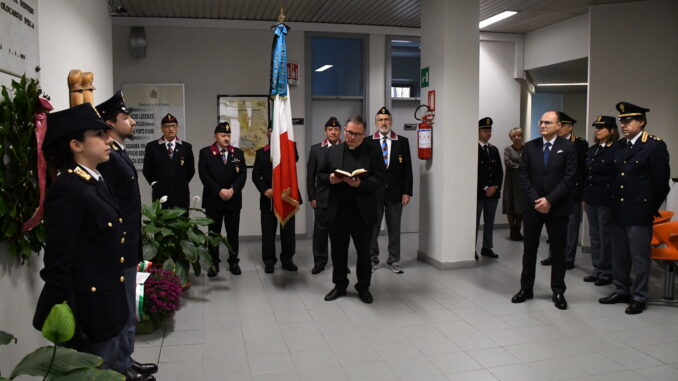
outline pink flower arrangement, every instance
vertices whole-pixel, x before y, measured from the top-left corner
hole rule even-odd
[[[179,277],[172,271],[161,268],[151,268],[149,271],[151,274],[144,284],[144,304],[143,309],[146,316],[157,324],[162,324],[166,319],[170,317],[180,308],[182,288]]]

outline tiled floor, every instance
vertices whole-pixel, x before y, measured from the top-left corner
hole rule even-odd
[[[611,286],[597,287],[580,281],[590,271],[590,255],[579,253],[576,269],[567,272],[567,296],[570,307],[565,311],[557,311],[550,300],[549,269],[538,265],[535,299],[519,305],[510,303],[510,296],[518,290],[522,244],[505,240],[506,230],[495,232],[495,251],[500,254],[499,260],[481,259],[475,268],[441,271],[416,260],[417,234],[403,234],[403,262],[405,273],[397,276],[384,267],[373,273],[372,286],[375,302],[371,305],[362,304],[351,287],[348,296],[333,302],[324,302],[323,297],[331,288],[331,270],[314,276],[309,273],[312,263],[309,240],[298,240],[295,260],[301,270],[296,273],[284,272],[277,265],[275,274],[265,274],[260,263],[260,241],[241,242],[242,275],[235,277],[224,270],[217,279],[195,279],[172,323],[154,334],[137,336],[136,360],[159,363],[159,381],[266,380],[361,380],[569,380],[678,380],[678,306],[652,305],[642,315],[626,316],[623,305],[603,306],[596,300],[612,291]],[[662,290],[662,274],[656,271],[651,284],[651,298],[658,299]],[[380,241],[382,248],[387,245],[383,236]]]

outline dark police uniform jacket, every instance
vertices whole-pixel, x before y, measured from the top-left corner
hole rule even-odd
[[[478,144],[478,181],[477,198],[480,199],[487,198],[485,195],[485,187],[496,186],[497,190],[491,198],[498,199],[500,196],[500,192],[503,181],[503,169],[500,156],[497,147],[487,143],[488,146],[489,156],[484,150],[480,144]]]
[[[227,150],[228,154],[226,163],[224,163],[220,148],[216,143],[210,146],[202,148],[199,153],[199,162],[198,164],[199,176],[203,184],[202,205],[203,209],[218,210],[238,210],[242,209],[242,190],[245,184],[247,176],[247,170],[243,150],[230,145]],[[219,196],[220,189],[227,189],[233,187],[234,193],[230,200],[222,200]]]
[[[377,199],[380,200],[388,199],[392,202],[402,202],[402,194],[413,195],[413,183],[412,164],[408,139],[392,131],[390,132],[391,146],[389,153],[389,164],[386,170],[384,180],[381,185],[377,190]],[[382,137],[380,132],[376,130],[369,142],[380,152],[382,152]]]
[[[622,226],[643,225],[652,224],[654,215],[658,215],[658,211],[669,191],[669,180],[670,176],[669,155],[666,145],[662,140],[643,131],[631,149],[627,149],[627,138],[621,139],[618,143],[620,148],[616,151],[615,158],[616,174],[614,187],[615,191],[615,206],[614,210],[617,222]]]
[[[574,189],[572,199],[575,203],[580,203],[582,200],[582,196],[584,188],[585,176],[586,170],[587,152],[589,147],[587,141],[580,137],[576,136],[572,133],[569,140],[574,143],[577,156],[577,173],[575,178]]]
[[[577,168],[577,158],[574,144],[566,139],[557,136],[551,149],[546,167],[543,162],[543,138],[539,137],[525,144],[521,157],[520,170],[521,187],[525,195],[524,214],[539,214],[534,208],[534,201],[545,196],[551,205],[549,215],[558,216],[564,216],[572,213],[573,205],[571,195],[574,185]]]
[[[62,172],[48,191],[45,202],[45,241],[44,268],[40,274],[45,283],[37,305],[32,325],[40,330],[53,305],[67,301],[74,313],[78,327],[87,337],[89,341],[100,342],[117,336],[125,325],[129,316],[123,276],[125,262],[137,260],[124,257],[127,250],[123,217],[111,192],[104,184],[97,181],[83,168],[73,163],[68,171]]]
[[[106,183],[113,192],[124,220],[123,227],[126,232],[126,245],[128,249],[129,257],[125,263],[125,267],[130,267],[137,266],[138,262],[143,261],[143,255],[141,233],[141,203],[137,171],[133,163],[127,154],[117,142],[113,141],[111,145],[110,159],[106,162],[99,164],[97,168],[104,178]]]
[[[587,204],[610,207],[613,203],[613,188],[616,172],[614,160],[615,156],[615,151],[621,146],[616,142],[609,142],[603,148],[600,144],[595,144],[590,147],[587,153],[583,195],[582,198]]]
[[[377,211],[377,205],[376,192],[384,178],[386,171],[381,150],[370,144],[364,141],[361,145],[355,148],[360,150],[357,164],[357,168],[364,168],[367,172],[366,176],[362,177],[359,187],[351,189],[354,193],[361,219],[364,225],[371,228],[376,223]],[[328,202],[327,221],[330,225],[335,222],[340,211],[338,207],[339,203],[339,187],[343,184],[330,185],[329,176],[334,170],[343,168],[344,152],[346,143],[342,143],[329,148],[324,163],[319,172],[318,176],[320,182],[330,187],[330,192]]]
[[[328,148],[331,147],[327,139],[325,139],[322,143],[318,143],[311,146],[307,166],[307,193],[309,201],[316,200],[318,208],[326,208],[327,206],[329,193],[329,187],[325,184],[320,183],[317,178],[318,171],[322,166]],[[339,144],[342,141],[338,141]]]
[[[272,171],[273,171],[270,147],[268,143],[266,146],[257,150],[255,156],[255,161],[252,173],[252,179],[260,194],[260,210],[265,211],[272,211],[273,209],[272,200],[265,196],[264,193],[267,189],[272,188]],[[295,159],[298,161],[299,156],[295,145]],[[302,202],[301,193],[298,191],[300,199],[299,203],[301,206]]]
[[[189,183],[195,173],[194,157],[191,144],[187,142],[176,139],[173,157],[170,158],[166,147],[165,140],[161,138],[160,140],[148,142],[145,148],[145,153],[143,169],[143,173],[150,185],[157,181],[152,187],[152,199],[156,200],[167,194],[168,200],[163,206],[168,208],[173,207],[189,208],[190,198],[189,187]]]

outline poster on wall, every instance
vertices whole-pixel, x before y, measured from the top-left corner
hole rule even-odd
[[[36,68],[39,64],[38,33],[38,19],[37,0],[1,0],[0,5],[0,72],[16,77],[21,77],[24,73],[29,77],[36,77]]]
[[[267,132],[267,128],[269,120],[269,97],[265,95],[218,95],[218,114],[219,122],[228,122],[232,131],[231,136],[232,144],[237,147],[243,150],[246,161],[246,165],[249,167],[253,166],[255,158],[256,150],[263,147],[268,143]]]
[[[178,119],[179,128],[177,133],[180,140],[185,140],[186,134],[184,96],[184,84],[124,84],[122,88],[125,102],[128,108],[131,108],[131,116],[136,122],[134,139],[125,142],[125,149],[138,170],[142,170],[146,143],[158,139],[162,136],[161,125],[161,120],[169,112]]]

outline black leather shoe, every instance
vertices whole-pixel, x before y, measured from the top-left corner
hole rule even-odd
[[[213,278],[211,277],[216,277],[218,275],[218,271],[210,269],[209,268],[207,275],[208,277]]]
[[[498,254],[494,253],[492,249],[484,248],[482,248],[481,251],[481,255],[484,256],[492,258],[498,258]]]
[[[627,308],[625,311],[626,314],[630,314],[631,315],[635,314],[639,314],[643,312],[645,308],[645,302],[636,301],[634,300]]]
[[[511,299],[512,303],[520,303],[524,302],[528,299],[532,299],[533,297],[533,292],[531,289],[527,290],[528,289],[521,289],[518,293],[514,295]]]
[[[274,273],[274,265],[270,264],[265,264],[264,271],[265,269],[265,273],[269,274]]]
[[[358,292],[359,298],[363,303],[370,304],[373,302],[373,297],[369,290],[370,289],[366,289],[358,288],[356,286],[356,291]]]
[[[316,263],[313,268],[312,267],[311,273],[315,275],[315,274],[319,274],[320,272],[324,271],[325,267],[325,264]]]
[[[235,262],[229,264],[229,270],[231,274],[236,275],[241,275],[242,271],[237,262]]]
[[[140,373],[148,375],[156,373],[158,370],[158,366],[154,363],[140,363],[136,361],[133,361],[132,369],[136,370],[139,374]]]
[[[148,375],[140,373],[135,370],[132,367],[126,370],[124,374],[125,378],[126,381],[155,381],[155,377],[151,375]]]
[[[567,261],[565,266],[566,270],[570,270],[575,268],[575,265],[573,261]]]
[[[476,251],[475,253],[475,260],[478,261],[479,259],[478,253]]]
[[[552,300],[554,303],[555,307],[561,310],[563,310],[567,309],[568,305],[566,299],[565,299],[563,294],[559,293],[554,293],[552,296]]]
[[[292,260],[287,261],[281,263],[283,264],[281,265],[282,269],[293,272],[298,270],[298,267],[294,264]]]
[[[552,265],[552,259],[550,256],[540,262],[542,264],[540,265],[548,266]]]
[[[585,282],[596,282],[598,279],[598,277],[593,275],[589,275],[583,278],[584,283]]]
[[[325,302],[326,301],[332,301],[337,299],[342,296],[346,296],[346,290],[335,287],[324,297]]]
[[[603,286],[608,285],[612,283],[612,279],[604,279],[600,278],[596,280],[594,284],[597,286]]]
[[[613,292],[613,293],[606,297],[600,298],[599,301],[600,304],[609,304],[626,303],[630,303],[631,299],[629,295],[622,295],[615,292]]]

